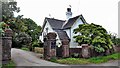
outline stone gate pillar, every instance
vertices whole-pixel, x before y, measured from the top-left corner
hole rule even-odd
[[[62,57],[69,57],[69,40],[65,39],[63,40],[62,41]]]
[[[12,30],[10,29],[6,29],[5,31],[5,35],[6,36],[2,37],[2,62],[3,64],[7,64],[11,59],[11,52],[12,38]]]
[[[89,46],[88,44],[84,44],[80,45],[82,46],[82,57],[85,58],[89,58],[90,57]]]
[[[48,33],[44,41],[44,58],[47,59],[51,59],[51,57],[56,57],[56,35],[57,37],[56,33]]]

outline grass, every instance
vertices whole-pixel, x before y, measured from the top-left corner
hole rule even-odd
[[[23,47],[20,49],[27,51],[29,51],[29,48]]]
[[[16,65],[12,60],[7,64],[2,65],[2,68],[15,68]]]
[[[99,64],[100,63],[104,63],[110,60],[115,60],[120,59],[119,55],[120,57],[120,53],[116,53],[111,55],[106,56],[96,57],[91,58],[88,60],[92,63]]]
[[[103,56],[95,57],[87,59],[81,58],[70,58],[58,59],[55,61],[52,62],[56,62],[62,64],[92,64],[90,63],[98,64],[108,62],[110,60],[116,60],[120,59],[120,57],[117,56],[120,56],[120,53],[114,53],[116,54],[112,54],[107,56]]]
[[[89,61],[86,59],[74,58],[67,58],[65,59],[61,59],[57,60],[58,63],[65,64],[89,64]]]

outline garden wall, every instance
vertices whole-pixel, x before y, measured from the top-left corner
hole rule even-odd
[[[80,58],[82,55],[81,56],[82,51],[81,53],[82,49],[83,48],[71,48],[69,49],[70,53],[69,51],[70,55],[71,58],[73,55],[78,53]]]
[[[116,46],[115,47],[116,52],[120,52],[120,45]]]

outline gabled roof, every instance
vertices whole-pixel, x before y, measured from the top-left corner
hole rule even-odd
[[[49,23],[53,29],[61,29],[63,24],[65,23],[65,21],[52,18],[46,18],[46,19]]]
[[[62,40],[66,40],[64,39],[70,40],[70,39],[67,34],[66,31],[60,30],[55,30],[57,33],[61,41]]]
[[[71,18],[67,21],[67,22],[64,20],[60,20],[52,18],[48,18],[46,17],[44,21],[44,23],[42,29],[45,27],[47,21],[48,21],[53,30],[59,30],[64,29],[68,29],[72,27],[77,19],[79,18],[84,22],[82,23],[87,23],[82,15],[78,15],[78,16]],[[66,22],[66,24],[64,23]]]
[[[79,15],[75,17],[69,19],[67,23],[63,26],[63,29],[67,29],[72,27],[76,20],[79,18],[84,22],[82,23],[87,23],[82,15]]]

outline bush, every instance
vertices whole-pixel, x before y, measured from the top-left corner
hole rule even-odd
[[[53,57],[49,60],[52,62],[57,62],[57,58],[55,57]]]
[[[43,42],[42,44],[40,40],[36,40],[32,42],[32,46],[33,48],[36,47],[43,47]]]
[[[25,44],[25,48],[26,47],[30,46],[30,44],[32,40],[32,38],[27,34],[23,32],[22,32],[18,34],[16,34],[13,38],[13,45],[14,43],[13,48],[15,44],[15,47],[19,48],[24,46]],[[17,46],[16,47],[16,45],[17,45]]]
[[[112,38],[112,43],[113,41],[114,45],[120,46],[120,38]]]

